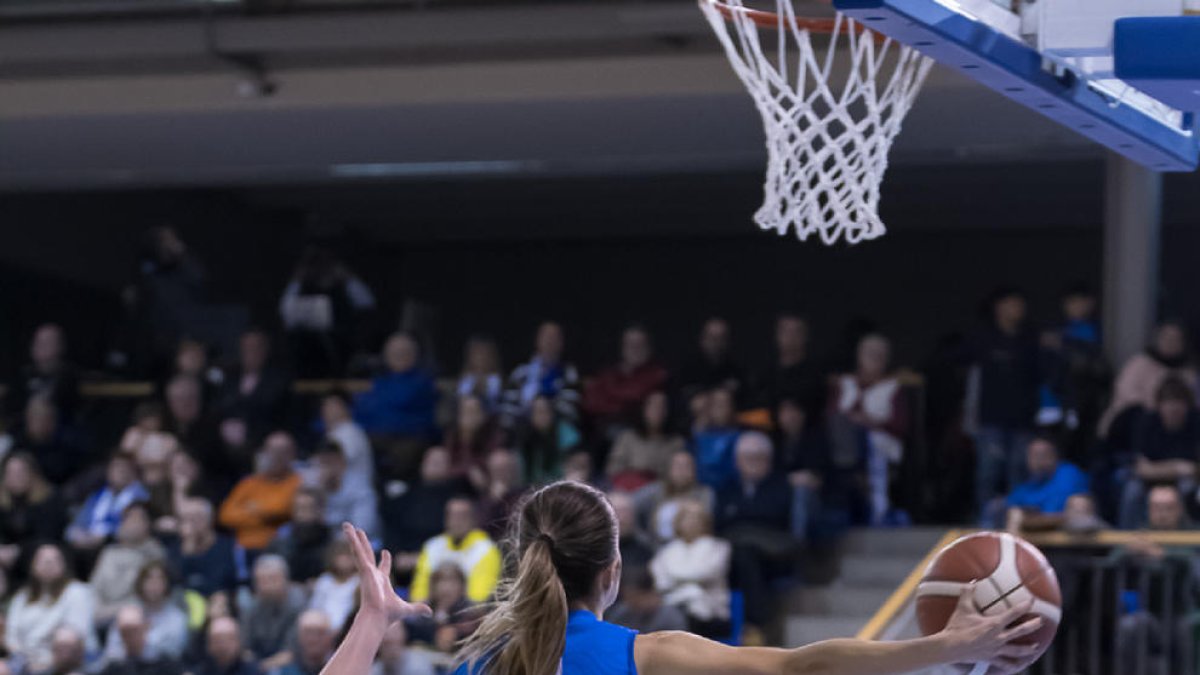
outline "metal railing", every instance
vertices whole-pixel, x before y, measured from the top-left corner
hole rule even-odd
[[[1066,674],[1107,675],[1197,675],[1200,631],[1200,532],[1138,532],[1106,531],[1086,536],[1055,533],[1028,536],[1029,540],[1043,550],[1058,575],[1063,594],[1063,618],[1053,644],[1029,672],[1038,675]],[[857,635],[864,639],[898,639],[917,635],[913,604],[914,593],[932,557],[946,545],[969,531],[955,530],[946,533]],[[1161,555],[1148,556],[1125,552],[1125,547],[1135,543],[1161,546]]]

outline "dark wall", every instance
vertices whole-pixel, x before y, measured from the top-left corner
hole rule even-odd
[[[0,269],[6,282],[3,331],[7,354],[22,353],[31,326],[51,316],[69,316],[77,327],[76,351],[84,361],[99,364],[120,290],[132,277],[140,233],[152,224],[175,223],[211,272],[213,300],[246,302],[260,319],[273,320],[275,303],[306,240],[329,240],[378,292],[387,326],[394,323],[404,299],[415,299],[436,310],[441,362],[456,368],[460,343],[469,333],[485,329],[500,338],[509,363],[525,356],[534,323],[547,316],[566,322],[574,357],[587,367],[613,357],[619,325],[632,319],[648,323],[675,362],[691,347],[698,324],[709,314],[727,315],[736,324],[736,344],[746,363],[760,364],[769,354],[771,317],[781,309],[796,309],[812,316],[817,351],[833,353],[846,323],[867,317],[896,338],[898,361],[919,364],[942,334],[973,327],[980,299],[999,284],[1015,284],[1029,291],[1036,321],[1054,318],[1057,293],[1075,281],[1100,282],[1103,166],[1094,163],[1015,166],[902,167],[889,173],[882,209],[891,231],[882,239],[852,247],[827,247],[761,233],[748,221],[759,196],[759,175],[395,185],[346,189],[313,187],[172,192],[10,196],[0,200]],[[1200,233],[1191,225],[1200,213],[1200,192],[1195,176],[1169,178],[1165,214],[1162,296],[1166,312],[1200,318],[1191,290],[1200,286]]]

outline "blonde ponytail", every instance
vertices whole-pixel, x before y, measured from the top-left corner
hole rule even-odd
[[[543,535],[528,546],[519,562],[516,578],[500,591],[496,605],[465,645],[463,653],[472,673],[477,673],[476,664],[483,661],[490,675],[556,675],[565,645],[565,635],[568,618],[568,605],[565,591],[554,565],[551,539]]]

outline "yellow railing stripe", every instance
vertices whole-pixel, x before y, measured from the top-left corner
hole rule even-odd
[[[933,546],[875,614],[857,634],[858,639],[875,640],[900,612],[915,592],[917,586],[934,556],[950,543],[962,535],[963,531],[959,530],[950,530]]]

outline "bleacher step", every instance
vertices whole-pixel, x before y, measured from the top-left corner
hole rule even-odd
[[[841,542],[841,550],[846,555],[879,556],[900,556],[921,558],[938,542],[945,533],[945,528],[929,527],[912,527],[888,529],[862,528],[849,532]]]
[[[787,612],[792,615],[850,617],[870,617],[882,606],[892,592],[892,588],[855,586],[836,581],[833,585],[801,588],[790,594],[787,600]]]
[[[839,581],[842,585],[863,588],[881,588],[893,589],[908,576],[916,563],[920,560],[920,556],[900,556],[896,557],[880,556],[848,555],[843,558],[840,571]]]
[[[784,646],[790,648],[801,646],[826,639],[852,637],[865,625],[867,619],[850,617],[825,617],[795,616],[787,619],[784,628]]]

